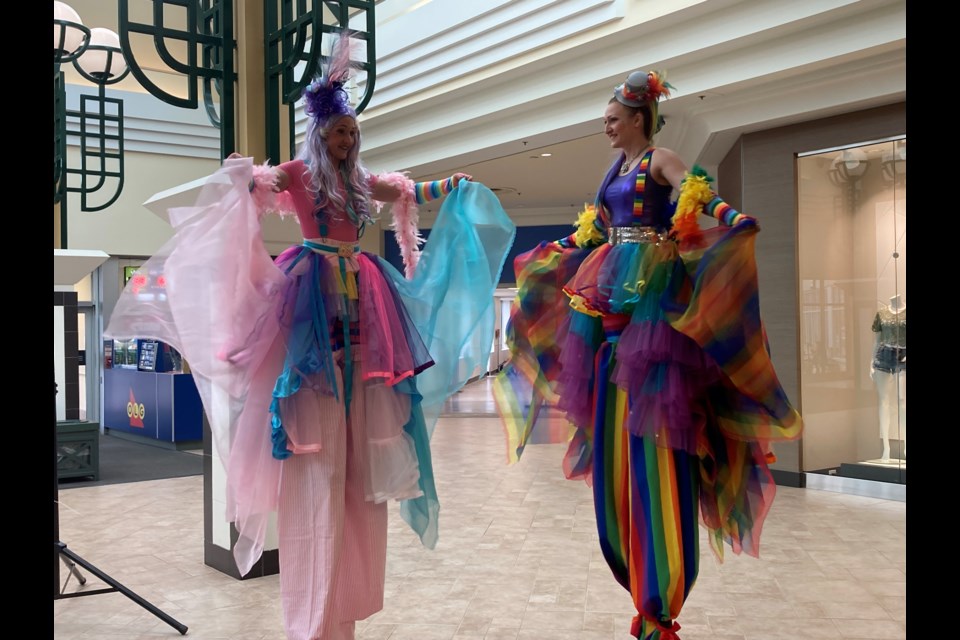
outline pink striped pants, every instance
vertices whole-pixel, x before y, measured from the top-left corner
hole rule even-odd
[[[286,415],[297,418],[292,426],[300,442],[307,440],[319,444],[319,451],[292,455],[282,463],[278,524],[281,596],[285,630],[290,640],[353,640],[355,621],[368,617],[383,608],[387,531],[387,503],[367,501],[366,488],[370,486],[367,441],[397,435],[407,416],[398,414],[410,403],[381,384],[364,383],[355,377],[350,419],[345,417],[342,401],[303,388],[290,401]]]

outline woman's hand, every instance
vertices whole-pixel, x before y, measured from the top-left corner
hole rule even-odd
[[[472,180],[472,176],[464,173],[459,172],[452,175],[450,179],[452,184],[453,188],[456,188],[461,180],[465,180],[469,181]]]

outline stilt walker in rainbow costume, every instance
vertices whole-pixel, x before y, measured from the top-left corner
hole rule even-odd
[[[600,546],[614,577],[632,596],[637,611],[631,634],[645,640],[678,639],[677,617],[699,573],[698,521],[708,529],[711,546],[721,560],[725,542],[737,553],[758,554],[761,530],[776,490],[768,465],[774,460],[771,442],[799,438],[803,422],[784,393],[771,362],[760,316],[754,244],[759,229],[756,220],[736,211],[713,192],[710,179],[698,166],[689,172],[675,152],[653,146],[653,137],[662,124],[657,102],[672,89],[660,72],[636,71],[617,87],[605,110],[604,127],[612,147],[623,151],[603,179],[594,205],[586,207],[575,224],[576,232],[557,242],[546,242],[515,259],[518,287],[508,330],[512,359],[495,382],[495,394],[507,435],[510,459],[516,461],[529,443],[569,441],[563,469],[568,478],[581,478],[592,484]],[[720,225],[702,231],[696,218],[702,214],[716,218]],[[669,199],[674,188],[680,192],[676,204]]]

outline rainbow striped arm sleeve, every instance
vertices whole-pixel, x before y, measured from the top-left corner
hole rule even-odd
[[[453,176],[441,181],[421,182],[415,183],[415,196],[417,204],[422,204],[441,197],[450,193],[453,189]]]
[[[573,233],[565,237],[559,239],[555,241],[558,245],[564,248],[574,248],[578,247],[576,239],[576,233]]]
[[[749,217],[739,212],[718,196],[714,195],[714,198],[704,205],[703,213],[708,216],[715,218],[723,224],[727,226],[733,226],[742,220]]]

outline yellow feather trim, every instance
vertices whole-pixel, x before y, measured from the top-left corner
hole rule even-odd
[[[604,239],[602,232],[596,227],[594,223],[597,216],[597,211],[595,206],[590,204],[585,204],[584,209],[579,213],[574,225],[577,229],[574,236],[577,246],[581,248],[602,242]]]
[[[704,205],[708,203],[713,199],[714,195],[709,183],[709,178],[703,175],[695,175],[688,172],[682,184],[675,213],[672,219],[673,229],[679,240],[692,240],[698,238],[701,234],[697,216],[702,213]]]

